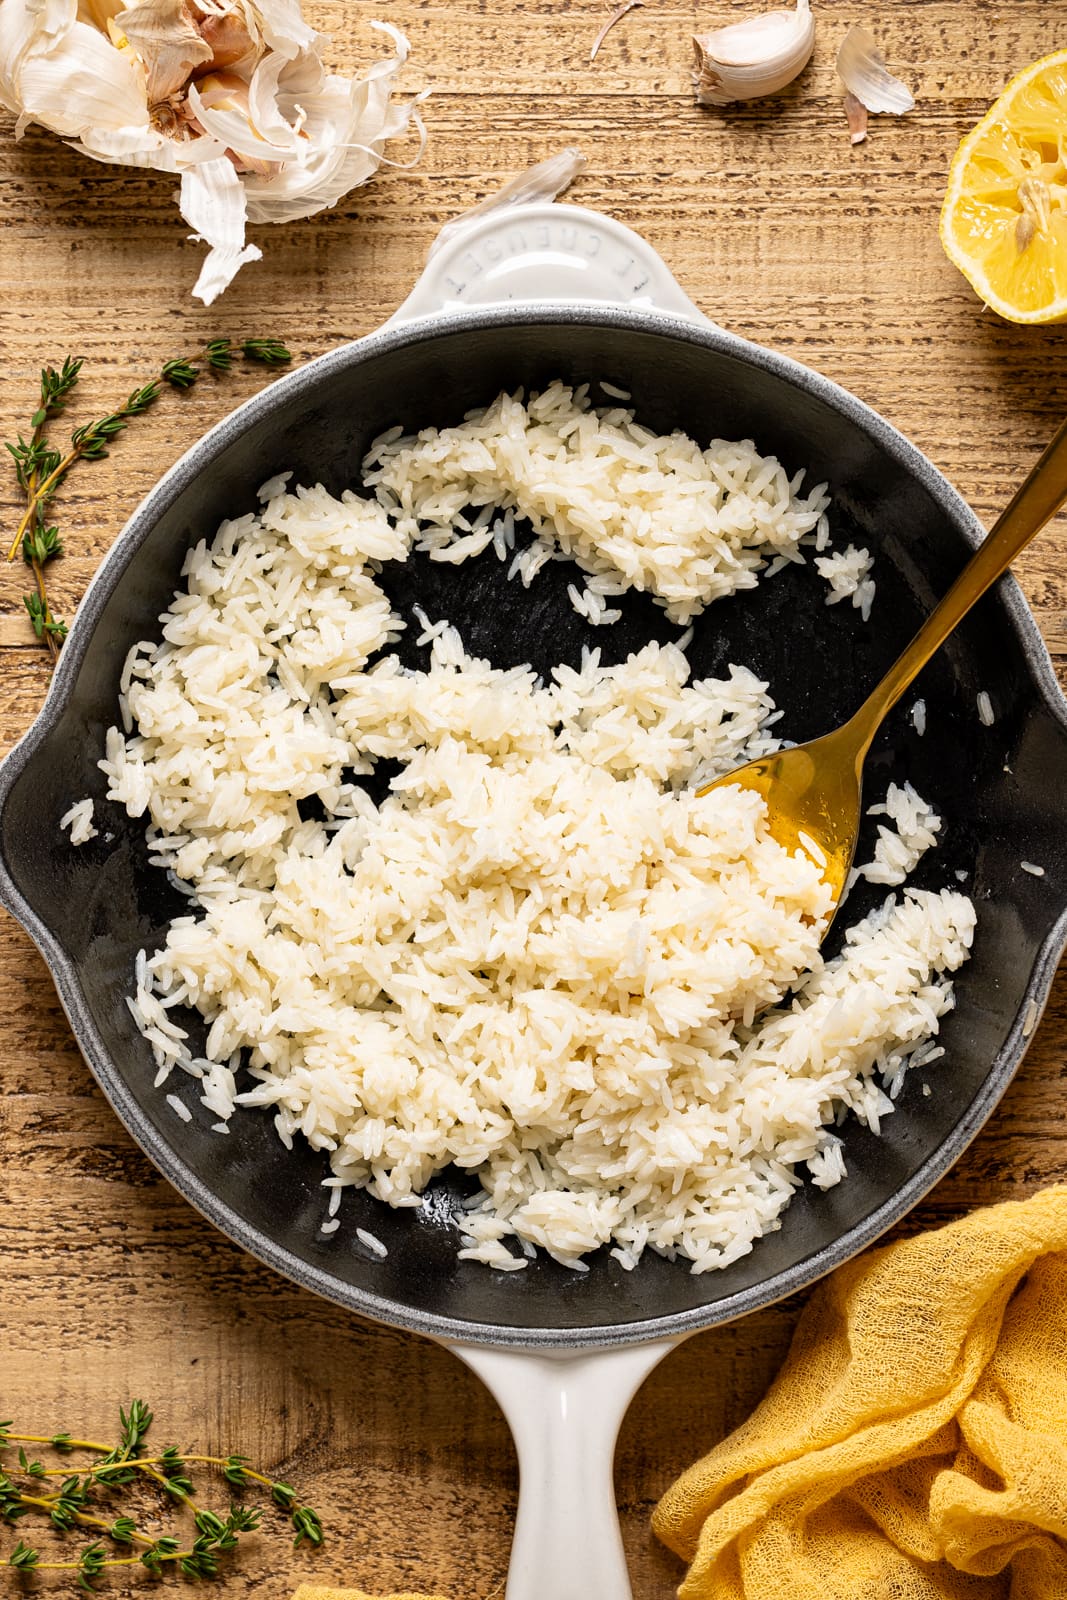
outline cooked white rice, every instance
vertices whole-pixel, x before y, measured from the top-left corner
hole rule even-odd
[[[762,456],[751,441],[714,440],[704,449],[680,431],[660,437],[640,426],[626,407],[593,408],[585,385],[576,391],[556,382],[539,395],[505,394],[455,427],[423,430],[417,437],[384,435],[370,447],[363,474],[403,531],[436,560],[457,560],[476,552],[468,529],[470,508],[504,508],[530,522],[540,540],[575,560],[584,570],[653,594],[674,620],[684,623],[715,599],[755,585],[766,562],[780,554],[803,560],[798,547],[805,538],[825,541],[825,484],[801,494],[803,471],[790,478],[775,458]],[[528,566],[515,561],[514,568],[528,584]]]
[[[607,607],[604,595],[589,585],[580,590],[572,582],[567,589],[568,597],[574,610],[592,625],[596,626],[613,623],[622,617],[621,609]]]
[[[192,1120],[192,1114],[180,1098],[173,1093],[169,1093],[166,1097],[167,1102],[178,1117],[183,1121],[187,1123]]]
[[[875,580],[870,576],[873,566],[873,558],[865,548],[857,548],[850,544],[844,551],[816,556],[814,563],[816,569],[831,587],[824,603],[831,605],[849,598],[866,622],[869,617],[876,590]]]
[[[529,588],[534,578],[544,565],[553,558],[552,548],[542,541],[538,540],[515,555],[510,564],[508,572],[509,579],[518,576],[525,588]]]
[[[909,782],[903,785],[889,784],[885,802],[868,807],[868,815],[877,816],[886,815],[894,826],[879,825],[873,860],[857,869],[857,874],[871,883],[892,886],[902,884],[926,851],[936,846],[942,824],[938,815],[917,793]]]
[[[97,836],[98,832],[93,823],[94,803],[91,798],[85,798],[72,805],[60,819],[59,827],[70,829],[70,843],[76,846],[86,843]]]
[[[355,1230],[356,1238],[377,1257],[384,1258],[388,1256],[388,1249],[380,1239],[369,1231],[357,1226]]]
[[[976,702],[980,722],[986,726],[992,726],[996,720],[991,698],[987,691],[983,690],[977,693]]]
[[[332,1189],[358,1184],[392,1205],[416,1205],[432,1174],[453,1163],[478,1175],[483,1191],[461,1217],[464,1257],[519,1271],[537,1246],[579,1272],[600,1244],[631,1267],[648,1247],[703,1272],[741,1257],[777,1220],[803,1174],[828,1187],[846,1173],[833,1122],[849,1109],[877,1130],[907,1069],[953,1001],[949,974],[967,957],[975,913],[963,894],[906,894],[849,931],[841,957],[824,964],[817,948],[829,897],[815,862],[774,844],[758,797],[730,787],[698,800],[689,787],[775,746],[768,688],[746,669],[694,683],[681,647],[652,644],[619,665],[603,666],[596,651],[542,684],[524,667],[501,671],[468,656],[455,629],[419,614],[430,662],[416,673],[381,652],[404,628],[375,581],[375,562],[404,558],[417,529],[369,500],[288,486],[277,478],[260,514],[230,522],[187,554],[184,587],[161,620],[161,640],[130,652],[120,727],[107,734],[108,796],[147,821],[154,860],[192,893],[197,913],[175,919],[160,951],[139,954],[132,1010],[152,1050],[160,1085],[176,1067],[197,1079],[204,1105],[226,1125],[237,1106],[270,1107],[283,1146],[302,1138],[329,1155]],[[380,807],[355,780],[384,757],[404,764]],[[191,1005],[209,1024],[204,1054],[195,1056],[170,1011]],[[913,793],[885,802],[902,835],[918,830],[924,804]],[[301,820],[299,803],[313,796],[327,820]],[[376,1236],[355,1230],[367,1248],[385,1253]]]

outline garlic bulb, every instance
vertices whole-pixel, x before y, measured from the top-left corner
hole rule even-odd
[[[400,106],[391,100],[393,82],[408,53],[407,39],[389,23],[370,24],[391,39],[394,51],[359,80],[326,72],[319,52],[327,40],[304,22],[298,0],[69,0],[0,0],[0,106],[16,114],[16,138],[35,122],[71,141],[76,149],[100,161],[150,167],[180,175],[179,210],[209,249],[193,293],[209,305],[259,249],[245,242],[245,222],[284,222],[328,208],[370,177],[384,160],[383,145],[413,124],[425,138],[415,101]]]
[[[761,13],[708,34],[694,36],[696,97],[698,104],[720,106],[775,94],[796,78],[809,61],[814,45],[815,27],[808,0],[798,0],[795,11],[778,10]]]
[[[869,112],[901,115],[911,110],[915,104],[912,94],[904,84],[889,73],[873,35],[861,25],[854,25],[842,41],[837,58],[837,70],[847,92],[855,97]]]

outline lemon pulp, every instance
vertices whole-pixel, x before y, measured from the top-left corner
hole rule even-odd
[[[941,240],[947,254],[989,306],[1009,320],[1026,323],[1046,323],[1067,319],[1067,50],[1040,60],[1017,76],[960,146],[952,164],[941,220]]]

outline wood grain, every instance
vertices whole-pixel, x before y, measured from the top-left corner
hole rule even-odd
[[[598,0],[400,0],[386,11],[412,38],[411,90],[430,85],[428,149],[417,168],[392,172],[307,224],[258,231],[264,254],[210,312],[188,298],[199,256],[171,202],[173,179],[91,165],[40,131],[0,142],[0,333],[3,436],[26,424],[39,364],[73,350],[88,359],[76,421],[114,403],[170,356],[216,333],[278,335],[303,359],[375,327],[405,295],[439,226],[519,168],[573,142],[590,163],[571,195],[645,232],[698,303],[722,324],[818,368],[882,411],[941,466],[984,518],[991,519],[1063,414],[1067,385],[1067,331],[1011,328],[985,312],[939,251],[936,222],[948,162],[959,138],[1016,69],[1067,42],[1067,15],[1035,0],[885,0],[877,28],[890,63],[914,85],[919,104],[907,119],[874,119],[867,145],[849,147],[832,63],[839,39],[859,14],[844,0],[820,0],[817,54],[802,80],[776,102],[707,113],[694,107],[688,82],[690,33],[744,12],[744,4],[645,4],[618,24],[591,66],[587,50],[607,10]],[[227,1584],[235,1594],[282,1596],[302,1577],[357,1580],[372,1590],[413,1586],[471,1600],[502,1595],[517,1488],[513,1453],[501,1416],[479,1383],[438,1347],[361,1321],[281,1281],[215,1233],[158,1176],[111,1115],[74,1045],[44,963],[9,917],[0,923],[0,1243],[3,1415],[106,1435],[118,1401],[142,1394],[156,1407],[161,1435],[188,1448],[248,1450],[298,1484],[327,1519],[331,1539],[321,1553],[292,1552],[280,1525],[250,1545]],[[649,1510],[674,1474],[748,1414],[783,1357],[800,1302],[791,1301],[690,1341],[647,1382],[624,1425],[615,1473],[637,1600],[667,1600],[682,1569],[650,1536]],[[988,1128],[905,1227],[936,1225],[973,1205],[1028,1193],[1064,1173],[1067,986],[1062,977],[1017,1078]],[[261,376],[241,372],[160,406],[100,465],[75,475],[59,501],[69,548],[53,583],[59,609],[70,612],[129,511],[189,441],[255,388]],[[0,740],[6,747],[29,725],[46,692],[49,668],[22,615],[23,569],[6,567],[0,585]],[[1019,562],[1018,575],[1060,669],[1067,670],[1067,523],[1062,518]],[[373,6],[328,0],[308,12],[334,39],[339,67],[370,59]],[[2,484],[5,526],[18,511],[9,477]]]

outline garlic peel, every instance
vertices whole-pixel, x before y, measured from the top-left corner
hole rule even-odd
[[[39,122],[63,136],[76,139],[97,128],[107,131],[133,127],[147,129],[150,123],[143,78],[134,59],[116,48],[91,26],[76,21],[46,51],[28,48],[18,73],[18,102],[7,107],[32,121]]]
[[[842,41],[837,58],[837,71],[847,91],[855,96],[869,112],[901,115],[911,110],[916,103],[908,87],[890,74],[873,35],[862,25],[854,25]]]
[[[854,146],[864,141],[867,137],[868,113],[866,106],[851,92],[847,91],[844,97],[844,106],[849,128],[850,142]]]
[[[466,226],[473,219],[498,210],[553,200],[568,187],[586,166],[586,158],[577,147],[567,147],[507,182],[498,190],[448,223],[440,230],[429,251],[428,259],[432,259],[439,249]]]
[[[307,24],[294,0],[238,0],[236,5],[230,0],[198,0],[201,9],[223,17],[236,11],[242,15],[254,41],[290,60],[295,60],[304,53],[315,53],[326,38]]]
[[[693,74],[698,104],[720,106],[774,94],[792,82],[806,66],[814,49],[815,25],[808,0],[797,0],[796,9],[762,12],[708,34],[694,36],[695,69]]]
[[[324,39],[306,24],[296,0],[0,0],[0,106],[16,116],[16,137],[33,121],[68,139],[81,152],[99,161],[153,168],[181,175],[178,206],[209,253],[193,293],[209,304],[243,265],[261,253],[245,243],[245,223],[293,221],[330,207],[387,162],[383,147],[413,127],[419,132],[418,161],[425,139],[417,97],[401,105],[395,98],[396,77],[408,55],[408,40],[391,24],[371,23],[393,46],[359,79],[328,72],[319,53]]]
[[[423,96],[403,107],[391,99],[394,78],[406,58],[409,49],[405,36],[389,23],[373,22],[370,26],[388,35],[396,44],[397,55],[379,60],[361,81],[323,72],[316,75],[317,87],[310,88],[308,58],[294,59],[279,74],[279,104],[289,107],[295,123],[303,113],[305,138],[294,137],[291,159],[279,157],[280,169],[269,180],[251,173],[244,181],[249,222],[281,222],[312,215],[335,204],[342,196],[368,179],[381,164],[401,165],[386,159],[383,146],[413,125],[419,134],[419,146],[407,166],[415,165],[425,144],[425,131],[417,107]],[[277,146],[267,152],[278,155]]]
[[[245,244],[246,200],[238,175],[231,161],[223,156],[188,167],[181,176],[181,212],[194,230],[190,238],[211,246],[192,292],[209,305],[232,279],[242,265],[262,257],[257,246]]]

